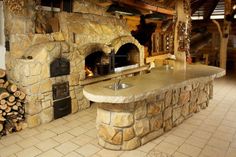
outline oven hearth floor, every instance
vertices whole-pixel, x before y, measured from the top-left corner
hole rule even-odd
[[[214,92],[214,98],[210,102],[209,107],[196,114],[179,126],[160,137],[133,151],[112,151],[104,149],[97,144],[95,123],[96,113],[96,105],[94,105],[89,109],[59,119],[52,122],[32,129],[28,129],[3,137],[0,141],[0,157],[35,157],[59,157],[63,156],[68,157],[83,157],[87,156],[98,157],[111,157],[115,156],[126,157],[140,157],[144,156],[153,157],[187,157],[191,156],[196,157],[236,157],[236,99],[235,95],[236,91],[236,76],[230,76],[215,81]]]

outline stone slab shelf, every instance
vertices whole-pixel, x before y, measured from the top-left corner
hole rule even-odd
[[[151,70],[151,73],[130,78],[125,78],[122,82],[134,85],[129,88],[115,91],[103,87],[115,82],[107,81],[85,86],[83,90],[84,96],[90,100],[98,103],[97,116],[97,125],[99,144],[105,148],[115,150],[132,150],[162,135],[163,133],[168,131],[182,123],[183,121],[202,109],[205,109],[208,105],[210,100],[213,96],[213,80],[224,75],[225,75],[225,70],[219,68],[200,65],[190,65],[184,70],[167,70],[163,68]]]

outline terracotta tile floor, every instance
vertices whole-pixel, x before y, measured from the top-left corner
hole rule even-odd
[[[43,157],[59,157],[63,156],[68,157],[85,157],[89,156],[94,157],[113,157],[117,156],[124,157],[140,157],[144,156],[151,157],[230,157],[236,157],[236,80],[236,76],[231,76],[216,80],[215,82],[214,93],[214,99],[210,101],[210,105],[207,109],[203,110],[187,120],[182,124],[171,131],[158,138],[135,150],[131,151],[113,151],[104,149],[97,144],[95,123],[96,113],[96,105],[93,105],[90,109],[56,120],[52,122],[32,129],[28,129],[3,137],[0,141],[0,157],[32,157],[36,156]]]

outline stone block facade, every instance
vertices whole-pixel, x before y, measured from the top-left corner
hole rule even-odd
[[[160,94],[154,94],[146,99],[141,101],[131,103],[117,104],[102,103],[98,104],[97,115],[97,124],[99,143],[103,147],[114,150],[131,150],[136,148],[160,136],[164,133],[170,130],[174,127],[180,124],[195,113],[207,107],[213,91],[212,92],[213,86],[212,81],[207,80],[201,82],[195,81],[189,85],[185,85],[182,87],[170,89],[170,90],[161,92]]]
[[[26,102],[25,106],[26,112],[26,122],[30,128],[53,120],[53,94],[52,85],[63,82],[69,82],[69,91],[71,99],[71,105],[72,113],[89,107],[90,103],[83,95],[82,91],[83,87],[79,82],[85,79],[85,58],[90,54],[97,51],[101,51],[107,54],[112,52],[116,53],[120,47],[128,43],[130,43],[136,46],[139,52],[139,64],[140,66],[144,64],[144,48],[139,43],[131,34],[128,28],[125,20],[110,15],[93,3],[76,0],[73,7],[74,13],[59,12],[54,15],[59,18],[60,32],[56,32],[45,34],[38,34],[34,33],[35,29],[35,25],[34,21],[36,12],[34,1],[30,1],[26,11],[24,12],[29,14],[15,15],[7,9],[5,11],[7,39],[10,44],[10,52],[6,53],[6,67],[9,81],[14,82],[20,89],[26,93]],[[70,72],[68,75],[53,77],[50,76],[50,65],[56,58],[63,58],[69,61],[70,65]],[[115,119],[119,119],[119,117],[114,117]],[[84,8],[79,12],[80,8]]]
[[[33,59],[14,59],[10,56],[7,56],[7,66],[8,70],[9,80],[16,83],[26,94],[26,102],[25,106],[26,114],[26,122],[30,128],[38,125],[52,121],[54,119],[53,114],[53,96],[52,85],[58,83],[65,82],[69,82],[69,91],[70,91],[72,114],[78,111],[89,107],[90,105],[89,101],[83,96],[82,90],[82,86],[79,85],[79,80],[85,75],[81,69],[83,69],[82,64],[83,60],[79,56],[79,54],[74,53],[73,55],[69,52],[70,50],[68,45],[64,42],[47,42],[47,43],[34,46],[34,51],[29,50],[24,53],[33,57]],[[60,76],[56,77],[50,77],[50,64],[54,59],[61,57],[70,60],[70,67],[71,71],[69,75]],[[32,54],[37,53],[37,56]]]

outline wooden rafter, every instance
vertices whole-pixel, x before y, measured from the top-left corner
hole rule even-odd
[[[203,4],[207,2],[207,0],[192,0],[191,3],[191,8],[192,10],[191,14],[194,14]]]
[[[147,0],[142,0],[142,2],[143,2],[150,5],[157,6],[163,6],[164,5],[163,1]]]
[[[210,17],[212,14],[217,5],[220,0],[208,0],[207,6],[208,7],[204,8],[204,13],[203,17],[204,15],[204,20],[206,20],[210,19]]]
[[[98,0],[97,5],[104,7],[106,7],[112,4],[112,1],[110,0],[106,0],[104,1],[99,1]]]
[[[113,0],[116,2],[126,5],[140,9],[152,11],[161,13],[169,15],[173,15],[175,14],[175,10],[171,9],[167,9],[162,7],[153,6],[142,2],[141,1],[131,0],[127,1],[129,0]]]

